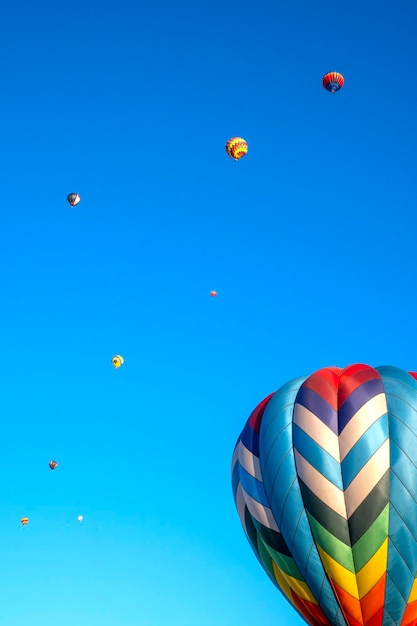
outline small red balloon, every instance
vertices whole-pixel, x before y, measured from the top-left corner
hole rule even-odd
[[[210,292],[210,296],[212,297],[216,297],[217,296],[217,292],[213,290]]]

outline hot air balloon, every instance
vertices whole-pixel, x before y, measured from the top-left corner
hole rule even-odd
[[[58,462],[54,460],[52,460],[49,462],[49,466],[51,470],[55,470],[58,465]]]
[[[111,360],[111,361],[113,365],[116,369],[120,367],[124,362],[124,358],[120,355],[114,355]]]
[[[322,83],[324,88],[332,93],[334,93],[342,88],[344,84],[344,77],[340,73],[336,72],[329,72],[323,76]]]
[[[214,298],[215,297],[217,296],[217,291],[213,290],[211,291],[210,292],[210,296]]]
[[[70,205],[73,207],[79,203],[81,199],[79,194],[74,193],[70,193],[67,197],[67,199]]]
[[[82,515],[78,515],[77,520],[78,522],[82,522],[83,521],[83,517]]]
[[[226,151],[228,155],[236,161],[246,155],[248,151],[248,144],[243,138],[239,137],[233,137],[227,141],[226,146]]]
[[[22,517],[21,519],[21,523],[24,527],[27,523],[28,525],[29,519],[26,517]]]
[[[289,382],[263,400],[251,414],[236,444],[232,464],[232,482],[235,501],[244,531],[259,561],[273,582],[305,620],[312,625],[358,626],[417,625],[417,375],[391,366],[375,367],[356,363],[344,369],[329,367]]]

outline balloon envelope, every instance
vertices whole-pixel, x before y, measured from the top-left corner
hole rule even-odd
[[[76,206],[80,201],[81,199],[79,194],[74,193],[70,193],[67,197],[67,199],[69,203],[72,207]]]
[[[228,155],[236,161],[243,157],[247,154],[248,150],[248,144],[243,138],[239,137],[232,137],[227,141],[226,146],[226,151]]]
[[[323,87],[328,91],[332,93],[336,92],[342,88],[344,84],[344,79],[343,75],[337,72],[329,72],[323,76],[322,81]]]
[[[417,618],[417,375],[391,366],[373,368],[357,363],[344,369],[331,367],[320,370],[310,376],[294,379],[263,400],[250,416],[236,444],[232,464],[232,482],[235,501],[244,531],[259,561],[273,582],[307,622],[316,625],[416,625]]]
[[[111,361],[113,365],[116,369],[120,367],[124,362],[124,358],[120,355],[114,355],[111,360]]]

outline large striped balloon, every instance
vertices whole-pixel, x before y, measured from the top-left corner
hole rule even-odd
[[[236,444],[232,465],[232,479],[235,501],[245,533],[260,562],[272,580],[308,623],[315,625],[370,625],[374,626],[417,625],[417,375],[389,366],[373,368],[360,363],[343,369],[332,367],[319,370],[310,376],[293,380],[262,401],[250,416]]]

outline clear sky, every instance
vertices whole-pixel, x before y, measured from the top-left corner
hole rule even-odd
[[[230,481],[230,465],[234,444],[251,410],[268,394],[290,379],[329,365],[343,366],[358,362],[417,370],[415,329],[417,100],[415,73],[417,6],[412,0],[331,2],[244,0],[71,1],[5,2],[0,20],[1,62],[1,340],[2,488],[0,492],[0,623],[9,626],[161,626],[271,626],[302,623],[262,571],[247,542],[235,510]],[[250,143],[248,155],[236,164],[224,151],[228,137],[242,136]],[[322,74],[332,69],[345,75],[345,87],[333,96],[321,87]],[[65,198],[70,191],[81,194],[81,204],[71,209]],[[125,356],[125,365],[116,371],[109,362],[115,352]],[[52,457],[60,463],[53,473],[47,466]],[[21,527],[20,517],[29,516],[29,525]]]

